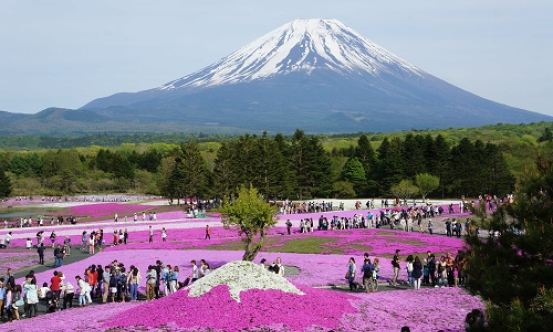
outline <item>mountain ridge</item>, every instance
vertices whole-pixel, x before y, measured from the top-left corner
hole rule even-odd
[[[290,133],[299,128],[315,133],[332,133],[366,131],[381,132],[416,129],[433,129],[453,127],[469,127],[501,123],[527,123],[553,120],[550,116],[512,107],[488,100],[452,85],[407,62],[334,19],[299,19],[277,28],[208,66],[154,88],[132,93],[124,92],[93,100],[71,114],[67,111],[55,113],[64,130],[104,131],[108,128],[118,131],[191,131],[216,132],[226,130],[235,132],[262,131]],[[10,130],[44,124],[37,116],[12,120],[5,130]],[[49,125],[54,126],[56,121],[50,121]]]

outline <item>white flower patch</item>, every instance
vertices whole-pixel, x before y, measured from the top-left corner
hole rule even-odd
[[[189,290],[188,297],[198,297],[208,292],[214,287],[224,284],[229,286],[230,296],[240,303],[239,292],[251,289],[259,289],[264,290],[273,289],[288,293],[293,293],[301,295],[306,295],[283,277],[271,272],[260,266],[247,261],[235,261],[226,264],[215,270],[206,276],[197,280],[194,284],[188,287]]]

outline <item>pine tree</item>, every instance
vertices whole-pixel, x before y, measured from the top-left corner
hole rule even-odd
[[[207,163],[201,154],[198,144],[194,142],[190,142],[181,146],[183,174],[183,186],[184,184],[183,192],[185,196],[199,198],[208,192],[207,186],[209,178],[209,169]]]
[[[1,169],[0,170],[0,198],[2,198],[9,197],[12,191],[12,187],[10,179],[5,172]]]
[[[233,161],[234,155],[232,145],[224,141],[217,152],[217,156],[214,163],[213,175],[214,183],[214,192],[217,197],[229,198],[236,188],[238,188],[237,171],[233,166]]]
[[[378,154],[378,176],[380,187],[380,194],[387,194],[393,184],[399,183],[405,177],[403,174],[403,146],[400,138],[394,138],[390,141],[386,136],[380,146],[377,150]]]
[[[361,162],[356,158],[352,158],[347,161],[343,168],[342,173],[342,178],[343,180],[352,184],[357,195],[362,194],[364,190],[366,185],[366,181],[365,170]]]
[[[492,218],[481,214],[480,226],[490,232],[490,236],[483,240],[474,235],[468,238],[470,251],[468,260],[469,288],[472,293],[478,294],[488,303],[489,331],[553,331],[553,165],[551,160],[545,160],[540,157],[536,165],[535,171],[521,180],[513,203],[500,206]]]

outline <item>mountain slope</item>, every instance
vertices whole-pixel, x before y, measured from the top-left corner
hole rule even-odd
[[[156,88],[135,93],[122,93],[92,101],[82,108],[119,121],[132,116],[133,121],[179,121],[198,127],[224,126],[246,130],[262,130],[290,132],[299,127],[312,132],[387,131],[417,128],[433,128],[475,126],[486,124],[550,121],[548,116],[506,106],[481,98],[438,79],[368,40],[336,20],[309,19],[292,21],[261,37],[228,56],[205,68]]]

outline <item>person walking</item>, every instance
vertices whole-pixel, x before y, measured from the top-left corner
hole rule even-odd
[[[147,242],[152,243],[153,241],[153,230],[152,226],[149,226],[149,241]]]
[[[64,246],[66,249],[66,255],[69,256],[70,256],[71,248],[71,240],[69,236],[66,236],[65,240],[64,238]]]
[[[397,282],[398,277],[400,268],[400,264],[399,255],[400,251],[401,250],[397,249],[395,254],[393,257],[392,264],[394,272],[394,275],[392,281],[392,286],[396,286],[398,285]]]
[[[162,229],[161,239],[162,237],[162,242],[166,242],[167,238],[167,232],[164,226]]]
[[[60,261],[63,254],[61,252],[61,245],[58,245],[54,250],[53,254],[54,256],[54,268],[61,266],[61,265]]]
[[[88,240],[87,231],[83,231],[81,239],[82,243],[81,247],[81,251],[85,251],[88,245]]]
[[[52,246],[53,249],[55,246],[56,235],[54,231],[52,231],[50,237],[51,242]]]
[[[349,283],[349,287],[350,291],[352,291],[357,288],[357,286],[354,282],[356,270],[356,266],[354,257],[350,257],[350,258],[347,265],[347,269],[346,276],[345,276]]]
[[[209,226],[210,225],[206,225],[205,234],[206,232],[205,237],[205,239],[209,239],[209,240],[211,239],[210,234],[211,236],[211,230]]]
[[[429,219],[428,224],[428,231],[430,235],[433,235],[433,226],[432,221],[433,220]]]
[[[44,265],[44,254],[45,248],[42,242],[38,247],[37,250],[37,252],[39,256],[39,263],[40,265]]]
[[[423,267],[420,259],[419,256],[415,256],[413,267],[412,277],[414,281],[414,288],[416,289],[420,289],[421,283],[421,278],[423,274],[422,271]]]
[[[413,268],[414,257],[411,255],[409,255],[406,260],[406,267],[408,276],[408,280],[409,286],[414,287]]]
[[[374,267],[371,263],[370,259],[368,257],[364,259],[364,263],[362,267],[363,277],[363,283],[365,290],[365,292],[369,292],[369,289],[374,289],[373,279]]]
[[[79,291],[79,307],[85,307],[87,303],[86,298],[86,284],[84,280],[79,276],[75,276],[75,277]]]
[[[288,219],[286,222],[287,231],[288,235],[291,235],[291,231],[292,225],[291,221]]]

